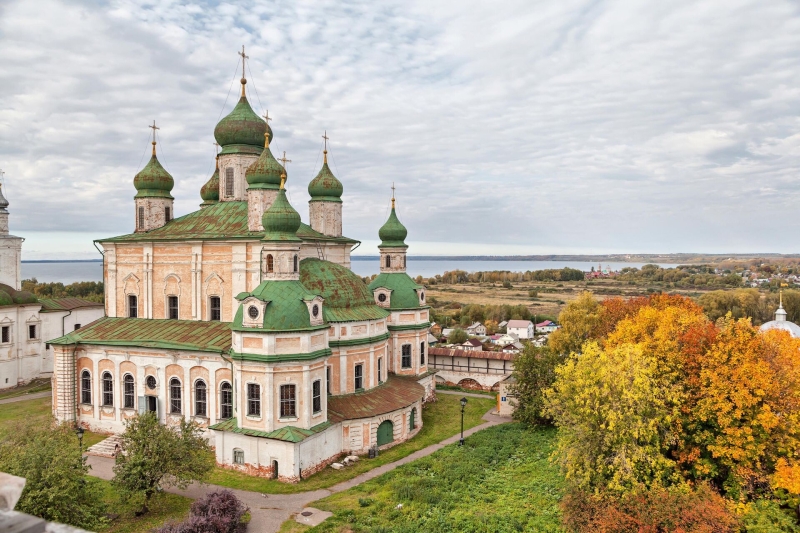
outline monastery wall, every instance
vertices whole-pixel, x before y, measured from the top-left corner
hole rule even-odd
[[[0,337],[0,389],[12,387],[25,383],[41,375],[52,371],[52,362],[43,360],[44,342],[42,334],[42,322],[39,312],[41,306],[36,304],[0,307],[0,328],[8,328],[8,341],[3,343]],[[29,338],[29,326],[36,326],[36,338]]]

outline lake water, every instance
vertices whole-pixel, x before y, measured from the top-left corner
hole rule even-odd
[[[597,263],[569,261],[504,261],[424,260],[407,259],[407,272],[413,277],[419,276],[429,277],[449,271],[462,270],[469,272],[498,270],[503,271],[521,272],[548,269],[557,269],[568,267],[588,272],[593,267],[597,268]],[[67,284],[79,281],[102,281],[102,262],[56,262],[52,263],[21,263],[23,279],[35,278],[40,282],[60,282]],[[352,270],[361,277],[379,273],[379,260],[375,258],[366,260],[352,260],[351,265]],[[625,267],[633,267],[640,268],[645,263],[618,263],[602,263],[603,269],[618,270]],[[673,264],[660,264],[666,268],[677,266]]]

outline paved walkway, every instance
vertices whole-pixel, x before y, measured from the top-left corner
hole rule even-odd
[[[0,404],[12,403],[16,402],[48,397],[52,397],[52,390],[35,393],[27,394],[22,394],[22,395],[4,399],[0,399]]]
[[[399,466],[429,455],[449,444],[458,442],[460,433],[436,444],[431,445],[397,461],[377,467],[350,480],[342,482],[329,488],[293,494],[274,495],[233,489],[207,484],[193,484],[185,490],[166,489],[170,492],[195,499],[215,490],[224,488],[233,491],[250,509],[252,518],[248,528],[248,533],[276,533],[283,522],[300,512],[312,502],[335,493],[341,492],[381,475]],[[114,459],[87,455],[87,462],[92,468],[89,474],[109,481],[113,476]],[[465,437],[492,426],[508,422],[508,418],[495,415],[492,410],[482,417],[485,422],[464,432]]]

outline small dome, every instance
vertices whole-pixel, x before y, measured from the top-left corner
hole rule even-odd
[[[26,304],[34,304],[38,303],[37,297],[29,291],[19,291],[8,285],[0,284],[0,306],[6,306]]]
[[[395,273],[380,273],[369,285],[370,291],[374,291],[379,288],[386,288],[392,291],[389,299],[390,309],[413,309],[426,307],[420,304],[420,300],[419,291],[424,291],[424,287],[416,283],[409,275],[404,272],[399,272]]]
[[[407,247],[404,241],[407,235],[407,229],[402,225],[397,217],[396,212],[393,206],[390,215],[386,223],[379,229],[379,237],[382,241],[378,248],[389,247]]]
[[[309,183],[308,190],[311,200],[315,200],[341,202],[341,197],[343,193],[343,188],[342,184],[333,174],[329,168],[327,161],[327,156],[321,169],[315,178]]]
[[[265,132],[267,133],[271,142],[273,135],[271,129],[264,120],[257,116],[248,103],[247,98],[243,95],[233,110],[216,125],[214,132],[215,139],[222,147],[221,154],[238,153],[245,153],[258,154],[264,147]]]
[[[9,205],[9,203],[7,199],[3,196],[1,185],[0,187],[0,212],[4,212]]]
[[[265,146],[261,154],[257,160],[247,168],[245,175],[248,185],[248,189],[279,189],[281,181],[281,175],[285,174],[285,168],[275,159],[268,146]]]
[[[270,241],[300,241],[296,234],[301,225],[301,219],[299,214],[291,205],[287,199],[285,189],[281,188],[275,200],[262,216],[262,222],[265,233],[263,240]]]
[[[0,306],[9,306],[14,304],[13,300],[10,294],[4,290],[0,289]]]
[[[200,194],[203,201],[202,205],[209,205],[219,201],[219,174],[218,159],[215,171],[212,176],[201,188]]]
[[[800,338],[800,326],[788,320],[774,320],[765,323],[759,327],[760,331],[779,330],[788,331],[793,338]]]
[[[135,198],[154,197],[162,197],[172,199],[171,192],[174,185],[174,179],[163,167],[158,160],[155,154],[155,146],[154,151],[150,161],[134,178],[134,186],[137,191]]]

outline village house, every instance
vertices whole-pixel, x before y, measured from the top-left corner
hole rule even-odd
[[[515,335],[520,339],[532,339],[534,336],[534,324],[529,320],[509,320],[507,327],[507,333]]]
[[[467,327],[466,330],[467,334],[473,336],[486,336],[486,329],[484,325],[479,322],[475,322]]]
[[[466,341],[460,345],[461,349],[468,350],[474,350],[478,351],[482,350],[482,344],[478,339],[471,338]]]
[[[550,320],[545,320],[541,322],[536,324],[535,325],[535,334],[547,334],[551,333],[561,327],[554,322]]]
[[[518,341],[520,336],[513,334],[505,333],[507,334],[498,335],[497,338],[493,338],[492,342],[499,345],[504,346]]]

